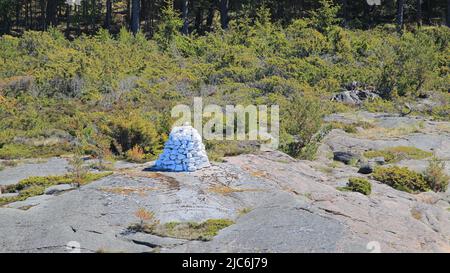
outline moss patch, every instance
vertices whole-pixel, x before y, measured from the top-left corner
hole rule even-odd
[[[354,177],[353,178],[349,178],[349,181],[345,187],[338,187],[337,189],[341,191],[347,191],[358,192],[365,195],[370,195],[371,193],[371,186],[370,182],[366,179],[362,178]]]
[[[7,144],[0,148],[0,159],[6,159],[10,160],[10,159],[33,158],[45,158],[64,155],[71,151],[70,147],[66,145],[60,145],[38,146],[33,146],[21,144]]]
[[[387,163],[393,163],[398,162],[402,160],[413,159],[422,159],[430,157],[434,154],[414,147],[404,146],[395,146],[397,147],[392,147],[381,150],[368,151],[363,154],[367,158],[383,157]]]
[[[405,167],[391,166],[393,167],[380,167],[375,169],[372,175],[373,179],[374,179],[390,186],[398,190],[407,192],[412,193],[422,192],[430,190],[430,188],[427,182],[422,174],[411,170]]]
[[[19,194],[18,196],[10,197],[0,197],[0,206],[10,203],[24,200],[31,197],[44,194],[45,189],[51,186],[62,184],[69,184],[74,183],[74,178],[70,175],[64,175],[62,176],[31,177],[30,177],[20,181],[19,183],[11,185],[7,185],[4,189],[4,193],[11,193],[18,192]],[[111,172],[105,172],[101,173],[90,173],[86,174],[80,184],[83,185],[110,175],[113,173]]]
[[[201,223],[193,222],[170,222],[163,224],[152,225],[148,228],[140,228],[138,231],[144,232],[163,237],[168,237],[191,240],[195,240],[208,241],[218,234],[219,231],[235,223],[231,220],[227,219],[209,219]],[[129,229],[136,231],[136,227],[140,225],[132,225]]]

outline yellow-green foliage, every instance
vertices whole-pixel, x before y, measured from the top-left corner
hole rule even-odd
[[[237,141],[217,141],[211,140],[205,142],[205,146],[208,151],[208,156],[211,161],[223,162],[223,157],[232,156],[236,156],[242,154],[254,152],[258,151],[257,147],[245,146],[246,143]]]
[[[70,151],[70,147],[63,145],[38,146],[33,146],[20,144],[7,144],[0,148],[0,159],[18,159],[23,158],[44,157],[48,157],[59,156],[67,153]]]
[[[201,223],[191,222],[171,222],[167,223],[160,227],[155,228],[153,232],[157,235],[191,240],[205,240],[203,241],[211,240],[221,230],[235,223],[231,220],[227,219],[209,219]]]
[[[449,182],[450,182],[450,176],[446,174],[445,162],[439,160],[435,157],[430,161],[428,166],[424,172],[425,179],[428,183],[431,189],[436,192],[444,192],[447,190]]]
[[[434,155],[430,152],[424,151],[415,147],[405,146],[397,146],[395,147],[390,147],[383,150],[370,151],[364,152],[364,156],[368,158],[383,157],[387,163],[394,163],[402,160],[411,159],[423,159]]]
[[[304,159],[314,159],[317,148],[316,141],[314,138],[315,134],[319,131],[322,126],[324,112],[324,106],[317,98],[296,95],[287,106],[288,108],[285,112],[283,118],[284,122],[281,127],[281,149],[290,154],[296,157]]]
[[[405,167],[391,166],[393,167],[379,167],[375,169],[372,175],[373,179],[374,179],[390,186],[398,190],[405,191],[411,193],[423,192],[431,189],[427,183],[427,182],[422,174],[412,171]]]
[[[372,100],[368,100],[364,103],[364,107],[367,111],[372,112],[395,112],[396,110],[394,103],[391,101],[380,99],[379,98]]]
[[[14,197],[0,197],[0,205],[2,205],[13,202],[20,201],[24,200],[30,197],[43,194],[46,188],[54,185],[65,184],[71,184],[75,182],[74,177],[70,175],[63,175],[61,176],[32,177],[24,179],[20,181],[16,184],[9,185],[4,188],[5,192],[10,193],[19,192],[19,195]],[[80,184],[83,185],[102,178],[108,176],[112,174],[112,172],[102,172],[100,173],[87,173],[83,178]]]
[[[75,150],[70,139],[75,138],[84,143],[85,153],[95,153],[99,146],[110,147],[115,154],[122,156],[136,145],[142,148],[147,157],[154,157],[159,151],[171,126],[170,109],[180,103],[191,104],[193,96],[200,95],[212,102],[222,105],[243,103],[276,104],[281,105],[282,149],[297,157],[313,158],[315,146],[311,139],[321,127],[319,120],[322,113],[349,109],[328,102],[332,92],[338,91],[342,85],[354,81],[364,82],[380,90],[385,98],[395,99],[399,96],[416,96],[425,91],[446,92],[448,88],[450,55],[448,41],[450,29],[446,27],[432,27],[399,36],[388,28],[378,28],[365,31],[344,29],[336,26],[335,7],[314,14],[310,20],[297,20],[285,27],[272,23],[267,10],[258,11],[259,16],[252,23],[244,18],[232,23],[227,31],[212,32],[204,36],[183,36],[177,31],[180,21],[169,11],[154,40],[146,40],[142,33],[135,36],[123,29],[117,37],[111,37],[104,29],[94,36],[81,36],[71,41],[65,40],[63,34],[54,29],[44,32],[27,31],[20,38],[4,35],[0,41],[0,157],[13,158],[52,155],[52,151]],[[67,141],[60,144],[63,148],[43,146],[35,149],[33,145],[23,146],[17,139],[27,140],[51,137],[54,131],[68,133]],[[392,102],[379,100],[364,105],[369,110],[396,111]],[[444,105],[431,110],[428,114],[448,119],[448,108]],[[316,105],[325,108],[316,110]]]
[[[347,187],[350,191],[357,192],[361,193],[365,195],[370,195],[371,191],[371,186],[370,182],[366,179],[362,178],[354,177],[353,178],[349,178],[349,183],[348,181]]]

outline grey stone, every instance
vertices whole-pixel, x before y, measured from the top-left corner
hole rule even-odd
[[[34,163],[32,162],[27,162],[23,164],[19,164],[17,167],[6,168],[0,172],[0,185],[14,184],[28,177],[33,176],[39,176],[58,175],[67,174],[69,166],[67,160],[62,158],[51,158],[43,162]]]
[[[345,164],[349,164],[353,161],[356,160],[357,162],[360,158],[359,156],[355,154],[350,152],[338,151],[336,152],[334,152],[334,157],[332,158],[336,161],[339,161],[345,163]]]
[[[373,165],[372,165],[368,163],[364,163],[366,164],[362,164],[358,171],[358,173],[365,174],[369,174],[373,172],[374,170],[374,169]]]
[[[343,103],[353,105],[358,105],[362,104],[365,100],[372,100],[380,97],[377,94],[367,90],[351,90],[349,91],[344,91],[334,95],[332,99],[334,101],[342,102]]]
[[[374,164],[378,165],[382,165],[386,164],[385,159],[384,157],[376,157],[369,159],[368,162],[373,165]]]
[[[51,195],[60,193],[66,191],[74,189],[74,188],[72,185],[68,184],[60,184],[62,185],[57,185],[46,188],[44,194]]]
[[[6,198],[15,197],[19,195],[19,193],[2,193],[4,194],[0,194],[0,198]]]
[[[23,201],[20,201],[12,203],[5,205],[6,207],[11,208],[19,209],[24,208],[33,207],[38,205],[53,197],[50,195],[37,195],[39,196],[34,196],[27,199]]]

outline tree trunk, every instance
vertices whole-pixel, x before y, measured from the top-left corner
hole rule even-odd
[[[110,30],[112,18],[112,0],[106,0],[106,13],[104,25],[104,28]]]
[[[48,13],[48,9],[51,4],[44,0],[40,0],[39,2],[41,15],[40,18],[40,28],[43,30],[47,30],[47,26],[49,26],[49,22],[47,22],[48,19],[50,15]],[[48,2],[50,2],[49,0]]]
[[[450,0],[447,0],[447,12],[446,23],[447,27],[450,27]]]
[[[397,0],[397,29],[398,33],[402,34],[403,30],[404,20],[404,0]]]
[[[419,27],[422,26],[422,0],[416,0],[417,16],[417,23]]]
[[[134,35],[136,35],[139,30],[140,20],[140,0],[132,0],[131,19],[131,30]]]
[[[125,24],[130,26],[131,29],[131,0],[127,0],[126,3],[126,9],[125,22],[126,20]]]
[[[20,18],[21,8],[22,4],[21,1],[17,1],[16,4],[16,17],[15,19],[16,23],[15,23],[17,28],[18,27],[20,26]]]
[[[47,2],[46,13],[46,26],[56,26],[57,24],[56,18],[57,8],[57,0],[50,0]]]
[[[229,1],[227,0],[220,0],[220,5],[221,25],[222,29],[227,29],[228,27],[228,20],[229,22],[228,15],[228,9]]]
[[[342,6],[343,18],[346,25],[348,21],[348,4],[347,0],[343,0],[340,2],[342,2]]]
[[[200,6],[196,14],[195,21],[195,25],[194,27],[197,32],[198,33],[202,33],[202,29],[203,15],[203,10]]]
[[[208,9],[208,14],[206,23],[206,27],[207,31],[212,31],[212,27],[214,16],[215,7],[216,1],[212,1]]]
[[[185,36],[186,35],[189,33],[188,11],[189,0],[182,0],[182,13],[183,23],[182,32]]]
[[[70,19],[71,15],[71,5],[67,5],[66,10],[66,38],[69,38],[70,36],[70,25],[71,17]]]

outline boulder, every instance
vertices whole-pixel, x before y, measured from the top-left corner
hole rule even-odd
[[[358,171],[358,173],[365,174],[369,174],[373,172],[374,171],[374,167],[373,165],[369,163],[364,163],[366,164],[362,164]]]
[[[19,195],[19,193],[0,193],[0,198],[4,198],[15,197]]]
[[[360,156],[356,154],[350,152],[338,151],[339,152],[334,152],[334,157],[332,158],[336,161],[342,162],[348,165],[349,164],[353,161],[358,161],[360,160]]]
[[[383,157],[375,157],[370,159],[367,161],[371,164],[382,165],[386,164],[385,158]]]
[[[343,103],[353,105],[360,105],[366,100],[372,100],[379,97],[377,94],[371,91],[367,90],[349,90],[351,91],[346,90],[334,95],[332,99],[334,101],[342,102]]]

